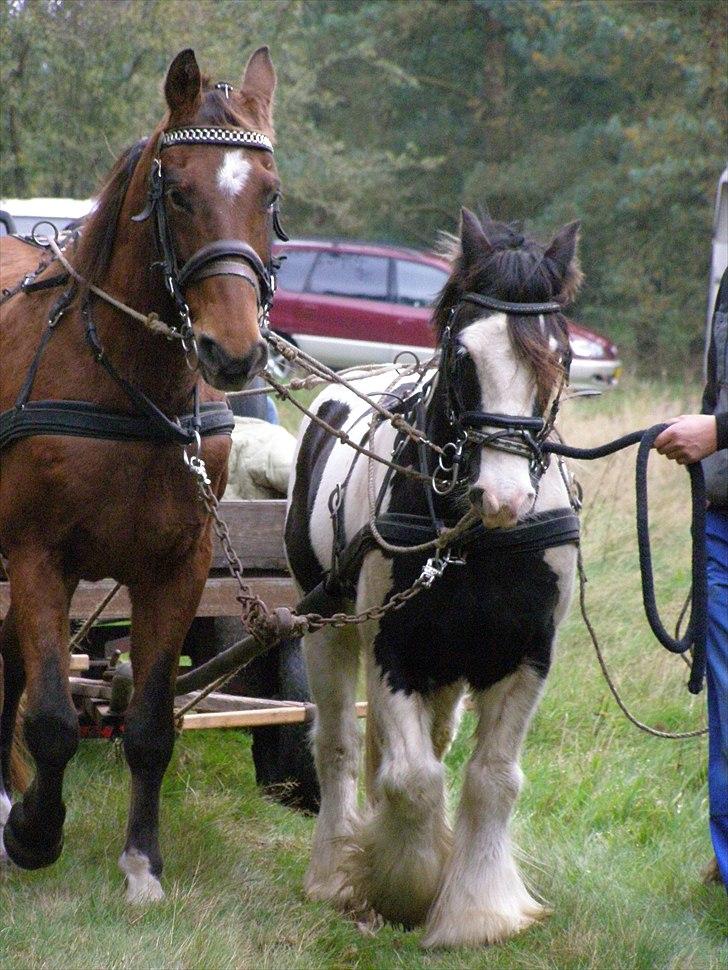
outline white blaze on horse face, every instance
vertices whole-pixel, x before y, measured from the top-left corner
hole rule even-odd
[[[243,190],[251,170],[251,163],[244,157],[242,149],[226,151],[217,175],[217,184],[223,194],[232,199]]]
[[[463,329],[459,335],[459,341],[467,349],[475,366],[481,390],[481,407],[484,412],[532,417],[536,393],[535,379],[527,364],[518,357],[509,335],[506,315],[498,313],[479,320]],[[490,527],[509,526],[530,510],[535,496],[527,458],[489,448],[481,450],[479,473],[473,487],[483,489],[483,513],[485,524]]]

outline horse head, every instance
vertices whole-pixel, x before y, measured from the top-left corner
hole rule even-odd
[[[489,221],[483,225],[468,209],[462,209],[460,237],[454,241],[452,274],[442,293],[434,316],[441,355],[439,382],[445,402],[447,422],[457,433],[457,443],[470,470],[467,498],[487,527],[510,527],[530,513],[535,503],[539,480],[545,465],[538,445],[551,430],[560,391],[567,377],[570,357],[567,326],[560,309],[573,297],[582,279],[576,255],[579,223],[571,223],[560,230],[546,247],[524,235],[518,226]]]
[[[185,348],[195,343],[203,379],[220,390],[237,390],[265,366],[268,352],[258,329],[272,297],[272,232],[281,232],[277,216],[280,184],[273,155],[272,106],[277,77],[266,46],[251,55],[239,86],[211,82],[201,74],[193,50],[182,51],[171,64],[163,84],[168,114],[151,136],[120,158],[81,234],[76,265],[88,281],[122,295],[139,311],[154,312],[176,328]]]

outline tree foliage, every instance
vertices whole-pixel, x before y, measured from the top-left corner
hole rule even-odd
[[[728,5],[722,0],[402,0],[0,0],[0,79],[5,94],[1,119],[0,195],[90,195],[122,147],[148,132],[163,112],[160,83],[171,57],[184,46],[194,46],[201,64],[219,79],[236,80],[251,49],[269,42],[279,74],[277,122],[287,221],[295,234],[340,234],[432,245],[437,228],[454,229],[460,204],[482,207],[498,218],[521,218],[543,236],[570,218],[583,219],[583,263],[588,279],[576,315],[619,342],[624,356],[655,372],[681,372],[687,359],[699,363],[714,192],[725,159]]]

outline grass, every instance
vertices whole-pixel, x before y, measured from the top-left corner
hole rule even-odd
[[[515,812],[514,831],[530,882],[555,907],[552,918],[502,947],[429,954],[419,950],[419,933],[388,927],[369,937],[324,905],[308,903],[301,890],[314,820],[261,798],[254,784],[248,736],[241,732],[190,732],[181,738],[165,780],[162,821],[166,902],[133,912],[125,906],[116,860],[122,846],[127,806],[127,774],[118,748],[106,742],[84,742],[67,775],[67,845],[60,861],[49,870],[0,876],[0,966],[7,968],[219,968],[289,970],[308,968],[382,970],[389,968],[517,968],[525,970],[654,970],[719,970],[728,960],[728,909],[724,890],[700,884],[699,871],[709,858],[705,740],[663,741],[638,733],[619,713],[599,672],[577,608],[565,622],[547,692],[528,738],[523,763],[527,781]],[[704,695],[693,699],[685,689],[687,667],[653,642],[642,615],[634,532],[633,451],[577,469],[585,488],[584,545],[590,612],[626,701],[643,720],[667,729],[697,728],[704,722]],[[687,474],[656,456],[649,475],[658,599],[666,619],[677,615],[686,591],[689,570]],[[696,406],[697,391],[640,386],[565,406],[563,428],[569,442],[593,444]],[[447,761],[454,788],[468,754],[472,722],[468,715]]]

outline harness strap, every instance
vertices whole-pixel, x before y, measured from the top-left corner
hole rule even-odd
[[[580,532],[579,518],[571,508],[563,508],[540,513],[529,520],[508,529],[487,529],[481,522],[463,534],[455,545],[458,554],[466,550],[475,555],[492,552],[519,554],[540,551],[544,549],[579,542]],[[335,576],[329,575],[323,582],[326,593],[333,596],[351,593],[365,555],[370,551],[380,548],[368,524],[359,530],[338,557],[338,568]],[[438,537],[429,516],[388,512],[376,517],[377,530],[389,543],[414,547]]]
[[[0,414],[0,451],[19,439],[37,435],[57,435],[121,441],[142,441],[163,443],[172,441],[169,433],[145,417],[102,410],[95,405],[84,401],[32,401],[20,409],[14,408]],[[188,443],[193,442],[197,428],[202,437],[232,433],[234,426],[234,416],[225,402],[210,402],[199,405],[199,414],[188,414],[179,418],[176,427],[182,441]]]
[[[490,309],[520,316],[539,316],[543,314],[560,313],[564,307],[556,301],[537,303],[522,303],[499,300],[493,297],[472,292],[467,292],[460,298],[462,302],[467,302]]]

